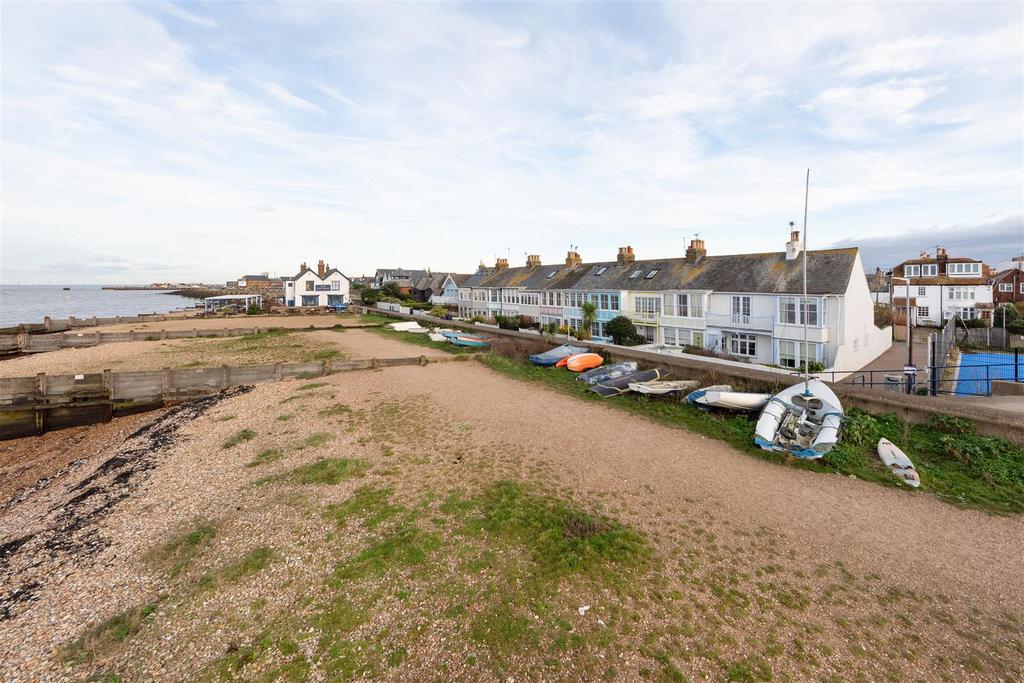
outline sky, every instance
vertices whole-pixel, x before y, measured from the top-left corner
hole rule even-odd
[[[803,223],[805,169],[811,168],[808,246],[861,245],[866,268],[892,265],[944,242],[952,254],[997,261],[1024,250],[1024,29],[1021,3],[590,3],[516,4],[144,2],[2,2],[2,218],[0,280],[5,283],[140,283],[156,281],[221,281],[249,273],[295,274],[300,263],[323,259],[352,277],[392,266],[468,272],[501,256],[522,265],[528,252],[558,263],[573,244],[587,261],[614,259],[618,246],[632,245],[639,259],[682,256],[688,240],[698,233],[712,254],[783,250],[791,221]]]

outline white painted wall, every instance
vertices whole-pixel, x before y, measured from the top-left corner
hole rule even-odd
[[[879,328],[874,325],[874,303],[866,281],[860,274],[863,270],[860,254],[858,253],[852,275],[843,299],[842,312],[837,339],[838,343],[832,368],[847,371],[854,371],[868,364],[892,346],[892,328]],[[838,375],[835,379],[841,379],[847,375]]]
[[[327,306],[331,296],[342,296],[342,303],[350,303],[350,282],[345,276],[337,272],[331,273],[321,280],[315,271],[307,271],[295,280],[286,280],[284,284],[285,300],[288,305],[298,307],[305,305],[312,306]],[[316,302],[303,303],[303,297],[316,297]],[[331,287],[326,291],[317,291],[316,286]],[[307,283],[312,283],[312,291],[307,291]]]

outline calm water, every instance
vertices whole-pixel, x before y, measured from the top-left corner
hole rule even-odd
[[[101,285],[10,285],[2,284],[0,288],[0,326],[8,326],[20,323],[41,323],[45,315],[55,319],[65,319],[70,316],[87,317],[131,316],[146,313],[163,313],[182,308],[192,308],[196,300],[155,291],[125,291],[103,290]],[[63,291],[62,286],[69,286],[71,291]]]

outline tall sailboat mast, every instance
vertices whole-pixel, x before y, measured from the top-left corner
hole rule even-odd
[[[808,349],[808,312],[807,289],[807,224],[810,170],[808,167],[806,176],[805,193],[805,206],[803,226],[803,243],[802,247],[803,257],[803,289],[802,314],[804,321],[804,342],[801,356],[802,355],[804,364],[805,384],[805,389],[804,394],[809,396],[809,362],[807,357]]]

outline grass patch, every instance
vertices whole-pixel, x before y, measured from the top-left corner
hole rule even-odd
[[[223,566],[212,572],[208,573],[201,577],[198,583],[199,588],[206,590],[215,589],[238,581],[246,577],[259,572],[266,568],[275,558],[274,549],[264,546],[252,549],[241,559]]]
[[[329,485],[337,484],[347,479],[364,475],[371,465],[364,459],[325,458],[309,464],[301,466],[283,474],[264,478],[257,481],[257,485],[276,482],[310,485],[320,484]]]
[[[78,664],[95,661],[108,655],[121,644],[129,640],[141,630],[155,612],[157,607],[156,603],[146,603],[131,608],[112,617],[89,629],[78,638],[61,648],[58,655],[61,661],[71,664]]]
[[[262,450],[255,459],[246,464],[246,467],[254,467],[268,464],[280,459],[283,455],[281,450],[274,448]]]
[[[298,391],[305,391],[315,389],[329,385],[325,382],[312,382],[314,383],[309,383],[298,386],[295,390]]]
[[[255,438],[256,434],[255,432],[249,429],[244,429],[239,431],[222,443],[222,448],[227,449],[235,446]]]
[[[200,521],[192,528],[180,534],[156,549],[149,552],[146,557],[149,562],[166,569],[169,577],[173,578],[186,569],[216,534],[216,526],[210,521]]]
[[[302,443],[304,447],[318,447],[334,439],[335,435],[329,432],[315,432],[305,438]]]
[[[367,486],[358,488],[351,497],[342,503],[329,505],[325,511],[325,516],[336,521],[343,528],[351,517],[363,517],[363,523],[366,528],[373,529],[405,510],[402,506],[394,505],[388,502],[393,490]]]
[[[843,438],[833,451],[820,460],[795,460],[754,446],[752,440],[757,415],[704,412],[685,403],[629,394],[607,400],[589,391],[584,383],[576,382],[572,373],[540,367],[489,353],[478,358],[490,368],[514,379],[544,384],[584,400],[599,402],[671,426],[679,427],[723,441],[743,452],[759,458],[812,471],[845,474],[895,488],[903,486],[877,458],[875,451],[878,440],[884,436],[897,444],[910,456],[921,475],[923,489],[930,490],[942,499],[962,507],[973,507],[1000,514],[1024,512],[1024,448],[1000,438],[976,435],[971,422],[954,418],[941,418],[924,425],[908,425],[892,414],[875,416],[853,408],[848,411],[843,427]]]
[[[338,404],[336,405],[319,411],[318,414],[323,417],[331,417],[335,416],[348,415],[354,413],[350,406],[343,404]]]
[[[228,415],[224,415],[217,418],[216,417],[216,421],[221,422],[230,421],[236,419],[237,416],[233,415],[234,414],[230,414]]]

